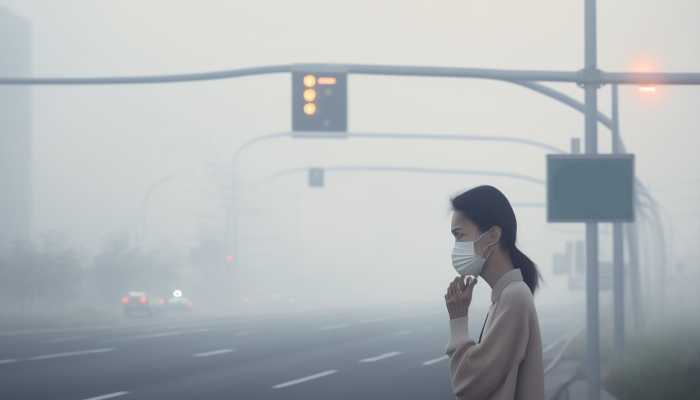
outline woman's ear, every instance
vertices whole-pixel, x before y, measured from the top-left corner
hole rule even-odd
[[[488,235],[489,237],[489,242],[491,243],[498,244],[500,241],[502,233],[502,229],[500,226],[494,225],[491,229]]]
[[[497,248],[500,242],[502,230],[499,226],[493,226],[485,232],[484,231],[483,237],[478,244],[483,257],[488,258]]]
[[[493,254],[499,247],[500,245],[500,241],[502,233],[502,228],[499,226],[494,225],[491,229],[488,236],[489,238],[489,243],[491,243],[489,256]]]

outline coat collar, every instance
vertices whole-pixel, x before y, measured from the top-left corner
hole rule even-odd
[[[494,286],[492,290],[491,297],[492,303],[497,302],[502,292],[508,284],[519,281],[523,281],[523,277],[521,272],[519,268],[515,268],[503,274],[498,280]]]

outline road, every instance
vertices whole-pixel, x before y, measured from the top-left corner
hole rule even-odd
[[[107,399],[317,399],[340,398],[376,399],[452,399],[448,377],[448,364],[443,352],[447,337],[447,316],[443,310],[426,308],[415,311],[379,308],[372,310],[348,310],[277,316],[237,317],[197,317],[120,321],[112,325],[18,331],[0,330],[0,399],[102,400]],[[557,318],[540,313],[544,346],[566,334],[570,327]],[[471,331],[479,327],[485,310],[478,310],[470,319]]]

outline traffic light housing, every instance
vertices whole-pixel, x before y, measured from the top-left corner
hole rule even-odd
[[[338,72],[327,72],[297,71],[292,73],[292,131],[297,132],[347,132],[347,74]]]
[[[309,187],[315,188],[319,188],[324,186],[324,168],[310,168],[308,171],[308,181]]]

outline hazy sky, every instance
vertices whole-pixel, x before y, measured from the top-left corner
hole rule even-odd
[[[32,21],[34,76],[85,76],[178,73],[296,62],[335,62],[578,70],[583,64],[583,1],[412,1],[282,1],[180,1],[0,0],[0,4]],[[149,186],[163,177],[177,172],[177,178],[155,190],[150,204],[151,238],[189,247],[204,226],[216,231],[223,216],[220,189],[225,173],[203,173],[205,163],[229,165],[235,147],[260,134],[290,130],[290,78],[283,75],[167,86],[83,87],[38,87],[34,89],[34,232],[65,231],[74,243],[91,251],[115,231],[134,231],[138,226],[142,201]],[[325,190],[309,190],[302,175],[282,178],[246,195],[244,208],[259,210],[243,221],[250,248],[249,261],[267,271],[284,267],[268,260],[291,257],[313,271],[325,271],[344,280],[368,274],[388,284],[399,275],[427,298],[451,278],[448,197],[470,186],[488,182],[502,188],[513,202],[543,202],[545,188],[506,179],[398,174],[329,173]],[[541,96],[503,83],[469,80],[351,76],[350,83],[349,129],[359,132],[423,132],[493,134],[528,137],[567,149],[571,137],[583,137],[583,116]],[[691,255],[700,230],[696,205],[700,199],[697,150],[700,146],[700,88],[660,88],[655,96],[641,96],[634,87],[621,88],[621,130],[628,149],[637,155],[637,172],[660,202],[674,237],[672,257]],[[315,165],[386,165],[514,171],[543,179],[545,152],[516,145],[422,142],[278,140],[253,147],[241,158],[241,174],[251,182],[285,168]],[[700,3],[696,0],[599,0],[599,63],[605,71],[648,67],[671,71],[700,71]],[[563,249],[564,241],[580,238],[580,226],[546,227],[544,210],[518,209],[521,245],[549,275],[551,253]],[[609,89],[600,90],[600,110],[609,112]],[[609,151],[609,132],[600,128],[601,151]],[[556,86],[581,99],[582,91],[572,85]],[[609,257],[609,235],[601,243],[602,258]]]

